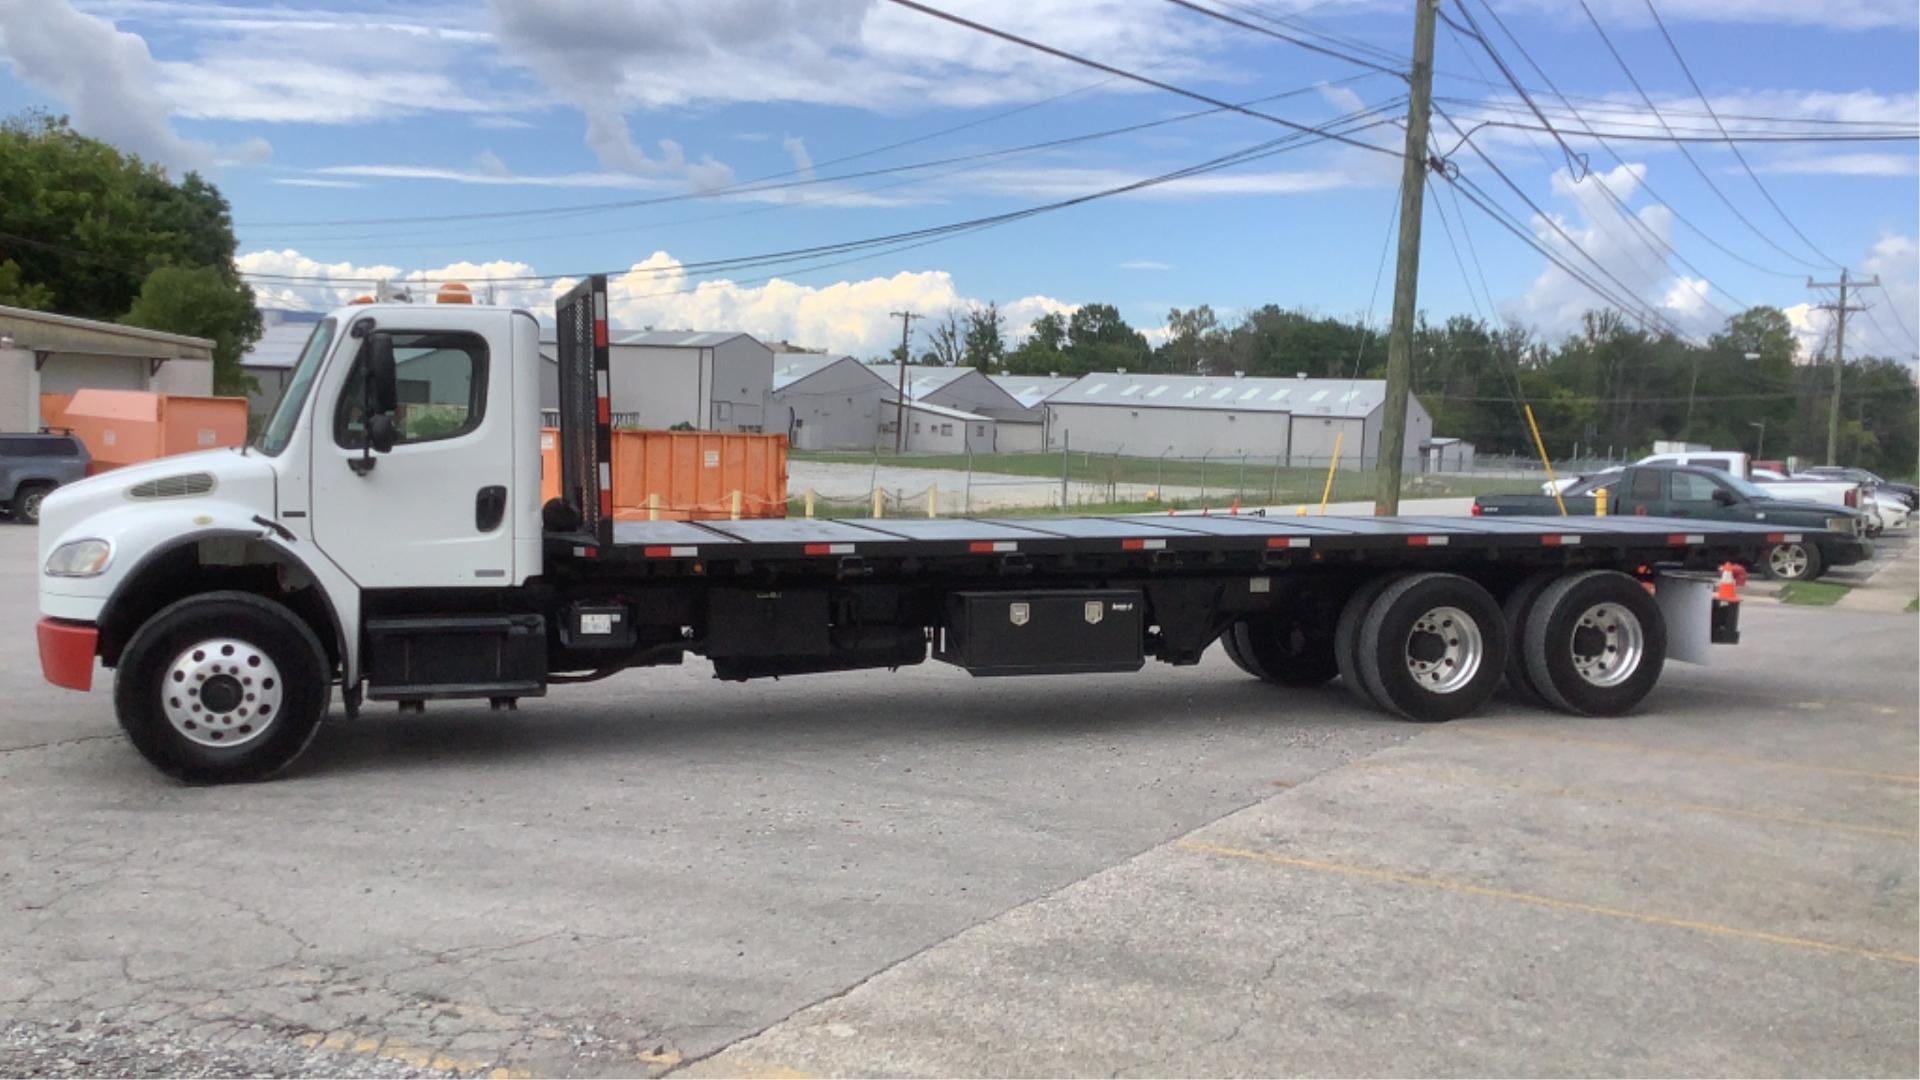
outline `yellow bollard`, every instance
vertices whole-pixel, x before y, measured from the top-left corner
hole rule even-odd
[[[927,497],[927,517],[933,518],[938,516],[938,488],[936,483],[929,486]]]
[[[742,516],[743,502],[742,490],[736,489],[732,492],[730,514],[732,520],[740,520]]]
[[[1308,507],[1303,504],[1296,507],[1296,516],[1306,516],[1308,512]]]
[[[656,521],[660,520],[659,512],[660,508],[659,503],[659,495],[656,493],[650,493],[647,500],[648,510],[648,517],[649,521]]]
[[[805,518],[812,519],[815,515],[815,506],[816,494],[813,488],[809,488],[804,490],[804,498]]]
[[[884,493],[881,489],[875,488],[872,493],[872,517],[878,519],[883,517],[884,499]]]
[[[1337,469],[1344,437],[1344,430],[1336,432],[1336,439],[1319,509],[1320,515],[1324,517]]]
[[[1547,476],[1550,489],[1562,516],[1567,516],[1565,504],[1548,456],[1544,448],[1544,444],[1530,404],[1524,404],[1523,410]]]
[[[1594,516],[1608,516],[1607,489],[1601,488],[1592,492],[1594,503]]]

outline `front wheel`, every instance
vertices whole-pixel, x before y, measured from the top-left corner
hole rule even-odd
[[[1776,544],[1768,549],[1764,558],[1764,571],[1770,579],[1785,581],[1809,581],[1818,578],[1825,568],[1818,547],[1814,544],[1803,540]]]
[[[303,751],[316,733],[330,696],[330,670],[322,645],[309,626],[281,605],[248,593],[220,592],[184,599],[160,611],[138,630],[119,658],[114,701],[120,723],[137,749],[156,769],[196,784],[261,780],[284,767]]]
[[[14,518],[23,524],[37,525],[40,519],[41,509],[45,497],[52,489],[51,485],[41,483],[24,485],[16,492],[12,508]]]

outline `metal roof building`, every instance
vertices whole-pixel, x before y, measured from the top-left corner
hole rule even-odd
[[[1342,466],[1370,469],[1377,459],[1384,381],[1364,380],[1175,375],[1105,372],[1086,375],[1048,397],[1042,406],[1048,414],[1048,446],[1145,456],[1224,457],[1256,456],[1298,465],[1328,464],[1338,443]],[[1412,461],[1432,437],[1431,418],[1415,398],[1409,404],[1405,459]]]
[[[878,370],[849,357],[820,354],[777,353],[774,361],[767,430],[786,430],[792,448],[804,450],[871,450],[876,444],[883,418],[891,418],[894,390]]]
[[[32,431],[41,426],[41,395],[67,396],[86,388],[151,391],[159,393],[204,396],[212,393],[214,341],[119,324],[0,305],[0,431]]]
[[[647,429],[668,429],[681,424],[708,431],[779,431],[786,417],[770,415],[768,398],[772,390],[774,352],[749,334],[735,331],[651,330],[639,331],[613,330],[609,336],[612,409],[619,421]],[[557,369],[549,362],[542,371],[542,408],[557,408],[558,388]],[[542,327],[542,353],[551,361],[556,338],[553,327]]]

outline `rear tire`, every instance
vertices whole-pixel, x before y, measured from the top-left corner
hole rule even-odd
[[[1343,607],[1336,622],[1334,642],[1334,658],[1343,685],[1361,701],[1383,708],[1388,706],[1374,698],[1361,676],[1357,650],[1361,626],[1372,603],[1389,586],[1399,579],[1394,575],[1383,575],[1365,581],[1352,593]]]
[[[1228,632],[1246,670],[1269,683],[1294,688],[1306,688],[1324,685],[1341,673],[1335,658],[1332,636],[1296,616],[1257,616],[1237,622]]]
[[[1619,716],[1640,703],[1656,684],[1664,665],[1667,636],[1661,609],[1636,578],[1616,571],[1595,570],[1566,576],[1550,585],[1537,599],[1524,630],[1525,661],[1532,684],[1555,707],[1578,715]]]
[[[118,720],[137,750],[160,771],[194,784],[262,780],[292,762],[312,740],[329,703],[331,672],[322,645],[310,627],[280,604],[246,592],[217,592],[180,600],[151,617],[134,635],[119,658],[114,691]]]
[[[37,525],[40,519],[41,505],[46,495],[54,489],[54,485],[38,482],[21,485],[16,491],[12,503],[12,515],[17,522],[30,525]]]
[[[1514,697],[1528,705],[1545,708],[1551,704],[1533,683],[1525,662],[1524,635],[1528,617],[1542,592],[1563,575],[1559,570],[1538,572],[1522,580],[1509,592],[1502,606],[1503,614],[1509,629],[1509,651],[1505,674],[1507,687]]]
[[[1397,580],[1373,601],[1360,628],[1356,649],[1360,674],[1372,697],[1388,710],[1413,721],[1436,722],[1460,718],[1480,708],[1500,685],[1506,666],[1509,635],[1501,609],[1486,589],[1470,579],[1448,573],[1417,573]]]
[[[1769,579],[1784,581],[1809,581],[1817,579],[1825,569],[1818,546],[1805,540],[1774,545],[1767,550],[1763,560],[1763,570]]]
[[[1237,623],[1228,627],[1219,638],[1223,650],[1232,663],[1246,674],[1258,678],[1265,678],[1262,674],[1254,668],[1240,648],[1236,639],[1236,631],[1238,627]]]

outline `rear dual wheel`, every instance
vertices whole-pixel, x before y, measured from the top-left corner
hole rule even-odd
[[[1448,721],[1474,712],[1490,698],[1503,676],[1508,653],[1508,633],[1501,609],[1484,587],[1457,574],[1415,572],[1358,591],[1343,613],[1339,633],[1350,642],[1350,653],[1340,666],[1350,685],[1379,706],[1406,719],[1423,722]]]
[[[1640,703],[1657,682],[1664,666],[1667,636],[1662,610],[1637,579],[1617,571],[1593,570],[1561,576],[1545,587],[1533,602],[1518,637],[1523,647],[1526,688],[1561,710],[1582,715],[1611,716],[1625,713]]]
[[[1299,688],[1323,685],[1338,675],[1331,636],[1307,619],[1291,615],[1256,615],[1243,618],[1221,635],[1223,649],[1234,663],[1247,673],[1275,685]]]

